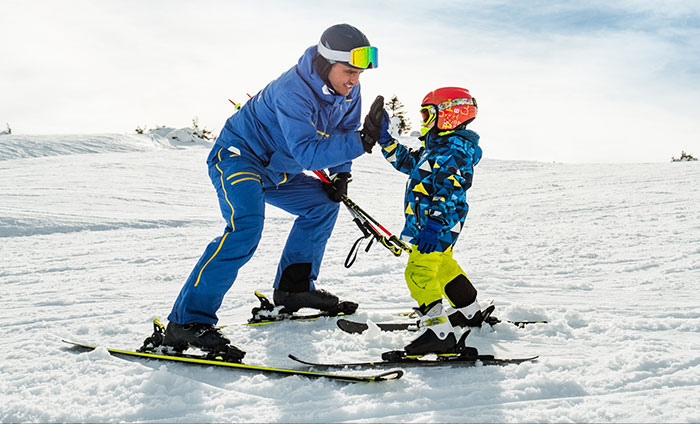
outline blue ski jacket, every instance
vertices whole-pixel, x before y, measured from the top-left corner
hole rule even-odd
[[[297,64],[268,85],[253,97],[236,113],[228,119],[216,142],[220,146],[260,164],[264,167],[266,179],[276,185],[284,183],[292,176],[306,170],[328,169],[331,174],[339,172],[350,172],[352,160],[364,153],[359,133],[361,106],[360,85],[353,87],[347,97],[337,95],[326,85],[317,72],[313,60],[317,52],[317,46],[312,46],[307,49]]]
[[[443,223],[439,238],[438,251],[445,251],[455,244],[464,224],[469,208],[466,198],[466,191],[471,187],[474,167],[481,159],[482,151],[478,144],[479,140],[478,134],[470,130],[459,130],[443,136],[430,132],[425,136],[425,147],[415,150],[409,148],[393,140],[382,145],[382,152],[385,158],[398,170],[409,175],[404,202],[405,225],[402,234],[402,240],[417,245],[417,237],[430,216]]]

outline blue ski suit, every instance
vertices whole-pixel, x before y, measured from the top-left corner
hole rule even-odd
[[[167,319],[179,324],[198,323],[215,324],[218,320],[216,314],[226,293],[235,281],[239,269],[250,260],[258,245],[264,224],[266,202],[297,216],[282,253],[273,287],[288,291],[313,290],[328,239],[333,231],[340,205],[330,200],[317,179],[305,174],[303,170],[328,169],[331,174],[350,171],[352,160],[365,152],[358,131],[360,124],[361,101],[359,84],[352,88],[348,96],[338,96],[322,81],[313,63],[318,48],[313,46],[307,49],[297,64],[268,85],[228,119],[207,160],[210,178],[217,192],[220,208],[226,224],[223,235],[210,242],[185,283]]]
[[[417,150],[410,149],[395,140],[382,144],[382,154],[398,170],[409,175],[405,193],[404,204],[405,224],[401,236],[402,240],[414,244],[418,244],[417,238],[429,217],[435,218],[444,224],[439,237],[437,251],[442,252],[448,251],[456,242],[463,227],[469,208],[465,194],[472,184],[474,166],[478,164],[482,156],[482,150],[479,146],[479,136],[476,132],[464,129],[442,136],[429,131],[424,140],[425,146]]]

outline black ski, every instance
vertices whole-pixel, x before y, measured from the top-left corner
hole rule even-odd
[[[254,326],[271,324],[289,321],[315,321],[320,318],[346,316],[342,313],[336,313],[321,312],[314,314],[281,314],[273,318],[266,318],[258,317],[249,319],[244,325],[249,326]]]
[[[377,361],[346,363],[319,363],[303,360],[293,355],[289,355],[290,359],[319,369],[340,368],[361,368],[404,367],[429,367],[452,366],[475,366],[480,364],[484,366],[517,364],[536,360],[538,356],[519,358],[496,358],[492,355],[480,355],[476,348],[466,346],[466,339],[471,331],[467,330],[457,343],[451,353],[410,356],[403,350],[388,351],[382,354],[382,361]]]
[[[355,334],[360,334],[368,330],[368,324],[349,320],[341,318],[337,320],[337,326],[342,330],[348,333]],[[412,322],[394,323],[376,323],[377,327],[382,331],[418,331],[418,324],[417,320]],[[526,325],[537,324],[546,324],[548,321],[513,321],[507,320],[506,322],[514,325],[520,328],[524,328]],[[503,321],[493,316],[490,316],[483,322],[492,326]]]
[[[142,352],[136,351],[107,348],[110,354],[117,356],[134,357],[191,364],[195,365],[228,368],[250,371],[267,374],[289,375],[296,375],[311,378],[322,378],[336,380],[346,382],[373,382],[400,379],[403,375],[403,371],[399,369],[371,375],[353,375],[319,372],[254,365],[245,364],[236,362],[230,362],[223,360],[219,357],[209,358],[205,356],[184,354],[163,354],[152,351],[146,351]],[[65,340],[62,341],[72,346],[86,350],[94,350],[98,346]]]
[[[368,324],[340,318],[336,323],[339,328],[345,332],[353,334],[360,334],[368,330],[369,326]],[[404,330],[411,331],[418,331],[418,323],[416,321],[409,323],[376,323],[377,327],[382,331],[389,331],[387,332]]]
[[[492,355],[469,355],[449,357],[439,357],[436,359],[412,358],[390,361],[359,362],[351,363],[319,363],[303,360],[295,356],[290,354],[289,358],[298,362],[320,369],[345,368],[372,368],[395,367],[429,367],[452,366],[475,366],[480,364],[487,366],[517,364],[536,360],[538,356],[522,358],[496,358]]]

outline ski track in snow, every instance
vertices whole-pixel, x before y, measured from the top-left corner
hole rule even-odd
[[[257,422],[427,421],[534,422],[700,422],[700,315],[696,288],[700,278],[700,163],[606,164],[569,164],[484,160],[476,169],[467,223],[454,254],[478,289],[481,300],[493,299],[499,319],[546,319],[551,323],[519,329],[505,323],[471,332],[468,344],[501,357],[541,356],[537,362],[505,367],[407,369],[401,380],[376,384],[350,384],[112,357],[102,348],[86,353],[67,348],[59,340],[65,338],[119,348],[137,348],[152,329],[153,317],[166,318],[179,289],[209,240],[219,235],[224,227],[204,163],[210,144],[179,144],[156,137],[110,134],[73,136],[0,136],[0,320],[3,336],[0,421]],[[218,314],[227,334],[248,353],[245,362],[283,367],[302,367],[286,357],[290,353],[316,361],[358,361],[378,358],[382,351],[403,347],[413,335],[405,332],[347,335],[336,328],[334,319],[250,327],[242,325],[257,302],[253,290],[270,294],[280,252],[294,218],[269,206],[263,239],[254,258],[241,271]],[[353,320],[399,321],[393,313],[414,307],[402,277],[406,256],[397,259],[379,245],[360,252],[352,269],[342,266],[349,249],[360,234],[344,209],[330,240],[318,285],[361,304]],[[376,151],[355,161],[350,197],[396,235],[401,231],[404,175],[393,170]]]

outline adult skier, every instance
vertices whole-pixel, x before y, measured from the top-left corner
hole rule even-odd
[[[318,44],[307,48],[298,63],[249,100],[240,110],[228,119],[207,160],[210,178],[217,192],[220,207],[226,226],[223,234],[210,242],[185,283],[173,306],[163,343],[179,352],[191,346],[213,353],[222,353],[230,360],[241,360],[246,353],[231,344],[215,325],[218,320],[216,313],[242,266],[250,260],[258,245],[264,224],[266,202],[297,216],[282,253],[274,283],[274,303],[290,314],[304,307],[332,311],[341,305],[358,306],[350,302],[339,302],[338,297],[315,286],[327,241],[331,234],[339,211],[339,200],[346,193],[353,159],[371,151],[379,135],[379,128],[357,130],[360,126],[361,101],[359,79],[364,70],[378,67],[378,51],[361,31],[349,24],[337,24],[325,30]],[[332,182],[325,187],[317,179],[302,173],[306,170],[328,169]],[[383,108],[374,104],[371,113],[384,113]]]

